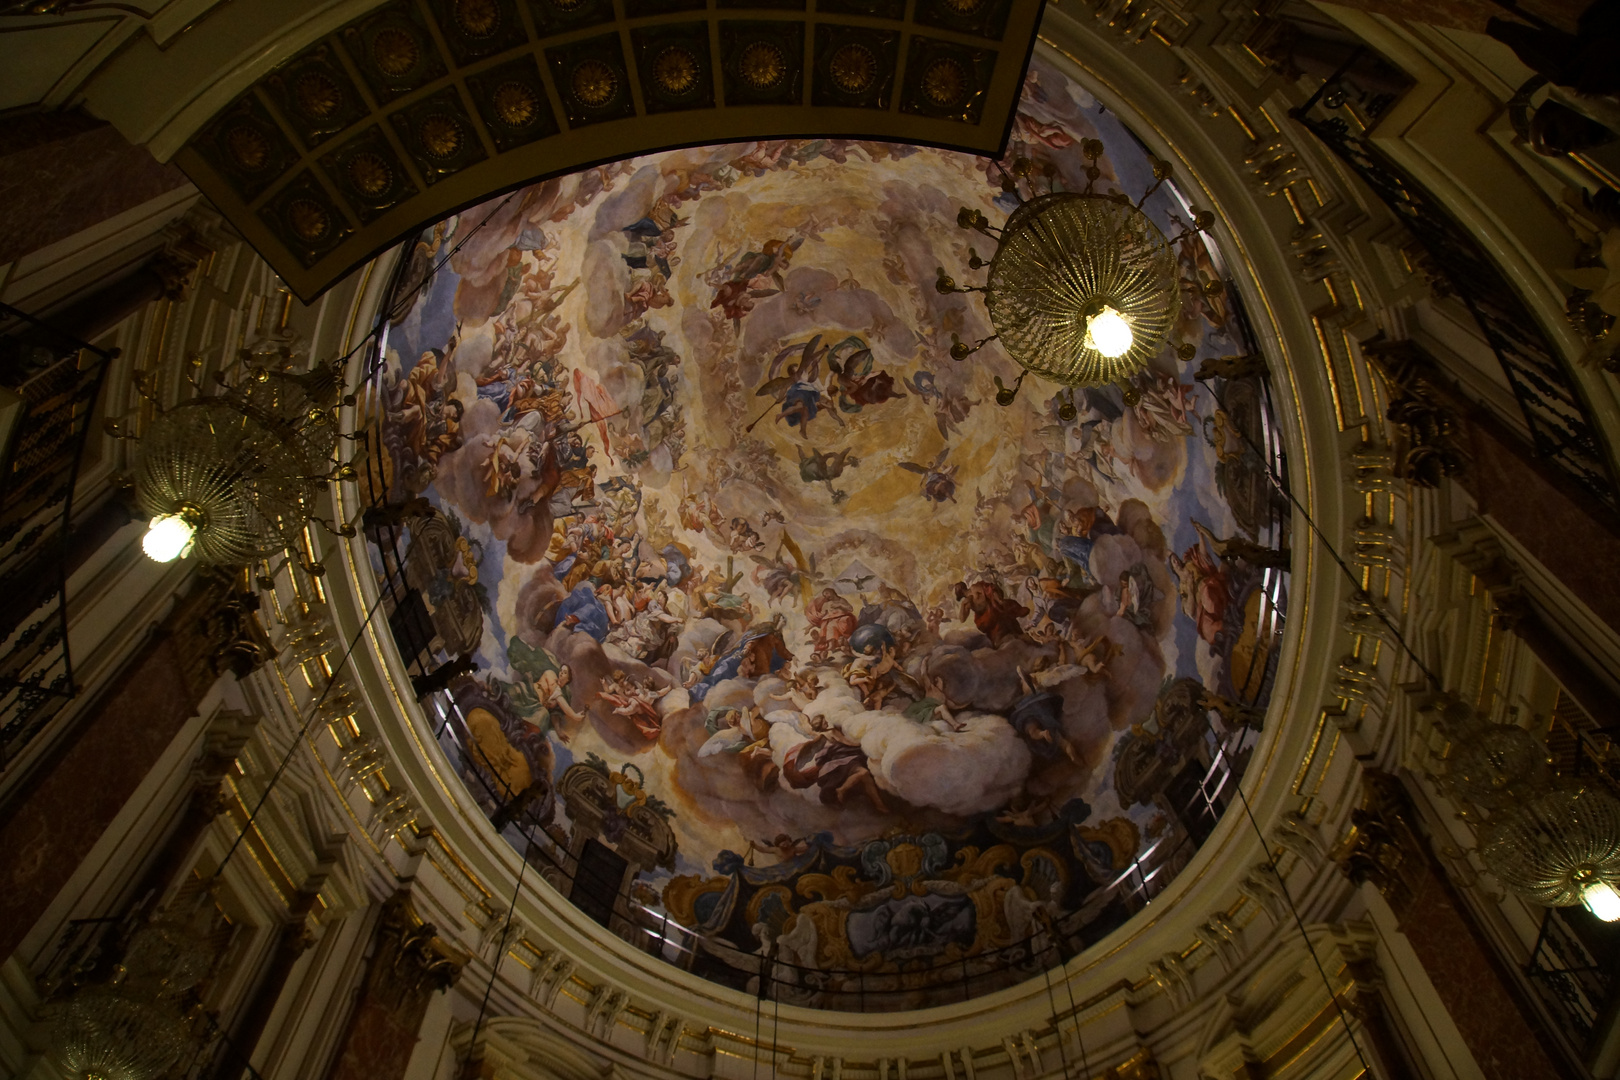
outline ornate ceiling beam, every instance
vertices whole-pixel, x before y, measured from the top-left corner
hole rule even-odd
[[[520,185],[651,150],[760,138],[817,135],[928,144],[980,154],[997,154],[1004,143],[1044,2],[1035,0],[819,0],[812,10],[801,0],[531,0],[393,0],[327,35],[264,76],[198,132],[174,160],[300,297],[308,301],[377,252],[456,211]]]

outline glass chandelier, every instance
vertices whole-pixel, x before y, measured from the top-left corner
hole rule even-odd
[[[1485,864],[1504,886],[1533,902],[1549,906],[1584,906],[1603,921],[1620,922],[1620,800],[1600,787],[1561,780],[1495,811],[1482,835],[1479,850]]]
[[[1034,169],[1029,159],[1017,159],[1001,185],[1022,202],[999,230],[980,211],[963,207],[957,223],[993,239],[997,247],[987,262],[970,247],[968,266],[974,270],[989,266],[985,286],[961,286],[940,267],[935,287],[941,292],[983,292],[994,334],[970,346],[953,335],[952,358],[961,361],[995,339],[1024,371],[1070,387],[1125,383],[1143,371],[1162,349],[1180,311],[1182,284],[1174,244],[1213,225],[1213,214],[1202,212],[1175,237],[1169,238],[1140,210],[1144,202],[1171,176],[1171,166],[1155,159],[1153,185],[1134,202],[1122,192],[1095,193],[1103,147],[1099,139],[1082,141],[1088,184],[1083,192],[1056,191],[1053,167],[1047,170],[1049,191],[1023,201],[1019,181],[1032,181]],[[1010,404],[1017,386],[998,393],[998,403]],[[1190,360],[1193,349],[1183,345],[1178,355]]]
[[[64,1080],[153,1080],[168,1075],[188,1052],[196,1051],[199,1014],[197,991],[216,959],[212,938],[219,922],[212,893],[203,889],[140,925],[128,941],[118,962],[105,971],[78,972],[65,992],[43,1006],[41,1017],[51,1057]]]
[[[1455,743],[1446,763],[1444,782],[1451,792],[1489,815],[1480,831],[1478,851],[1482,861],[1503,886],[1533,904],[1564,907],[1582,905],[1603,921],[1620,921],[1620,800],[1604,787],[1552,774],[1546,751],[1530,733],[1517,725],[1488,723],[1464,704],[1451,697],[1444,704],[1444,726]]]
[[[298,552],[304,528],[317,518],[317,498],[332,480],[353,478],[353,468],[335,460],[342,373],[338,361],[305,368],[294,338],[281,329],[239,353],[234,379],[217,373],[213,392],[162,410],[141,437],[135,472],[136,496],[151,520],[142,547],[148,556],[163,563],[188,555],[208,565],[241,566],[283,551]],[[321,522],[344,536],[355,530]],[[320,564],[304,561],[305,570],[320,574]]]

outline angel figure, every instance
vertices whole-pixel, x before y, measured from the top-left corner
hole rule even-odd
[[[898,463],[900,468],[923,476],[922,487],[924,498],[937,504],[948,500],[953,502],[957,484],[955,478],[959,465],[952,465],[948,468],[943,467],[950,451],[948,446],[940,451],[931,465],[926,466],[908,461]]]
[[[833,378],[832,387],[836,387],[840,409],[845,412],[858,413],[866,406],[879,404],[907,396],[895,388],[893,376],[887,372],[873,372],[874,361],[872,351],[860,337],[852,336],[831,347],[826,356],[826,363]],[[852,346],[857,350],[840,363],[840,356],[844,349]]]
[[[757,564],[751,576],[754,583],[764,588],[772,604],[798,591],[807,602],[812,586],[819,580],[814,553],[806,558],[799,546],[784,532],[774,555],[770,560],[758,555],[749,556]],[[783,558],[784,550],[792,556],[791,560]]]
[[[825,484],[835,505],[849,498],[848,492],[834,487],[832,481],[842,475],[845,469],[860,465],[860,460],[847,448],[837,452],[809,451],[803,446],[798,447],[800,477],[806,483],[821,482]]]
[[[824,393],[819,381],[821,361],[827,350],[820,347],[821,337],[818,333],[806,344],[787,346],[775,356],[768,367],[766,382],[756,390],[756,397],[771,397],[776,404],[769,406],[744,429],[749,433],[773,408],[780,407],[777,422],[786,420],[790,427],[798,426],[802,434],[808,434],[808,426],[826,404]],[[799,356],[798,362],[788,366],[783,374],[777,375],[783,363],[796,352]],[[840,425],[845,424],[835,408],[828,412]]]
[[[934,412],[936,424],[942,436],[947,439],[957,432],[959,424],[966,420],[972,407],[982,403],[977,399],[970,399],[961,394],[953,393],[940,388],[932,370],[922,369],[909,378],[902,381],[905,386],[931,406]]]

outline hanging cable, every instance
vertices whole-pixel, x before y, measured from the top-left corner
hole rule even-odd
[[[753,1080],[758,1080],[762,1010],[767,976],[763,965],[760,970],[760,979],[759,990],[756,996],[756,1023],[753,1042],[754,1051],[753,1074]]]
[[[1277,475],[1270,460],[1239,423],[1231,426],[1261,462],[1273,487],[1284,496],[1299,513],[1328,554],[1352,583],[1356,596],[1367,596],[1366,590],[1360,579],[1330,542],[1301,502]],[[1387,628],[1399,646],[1437,691],[1443,689],[1443,683],[1408,643],[1403,635],[1380,606],[1369,602],[1368,607],[1379,621]]]
[[[468,1056],[477,1052],[477,1040],[499,970],[507,952],[507,937],[510,931],[515,909],[529,862],[529,851],[536,848],[533,835],[533,825],[524,832],[526,847],[521,855],[520,866],[504,922],[498,937],[498,951],[491,963],[491,973],[484,992],[468,1044]],[[503,786],[507,788],[509,798],[513,797],[509,786],[502,781]]]
[[[1301,916],[1264,834],[1259,827],[1240,780],[1234,786],[1247,818],[1260,844],[1270,869],[1316,968],[1331,999],[1353,1049],[1365,1073],[1373,1076],[1368,1060],[1362,1051],[1339,995],[1335,990],[1322,962],[1307,932]],[[1243,738],[1250,730],[1250,723],[1246,718],[1238,729],[1236,743],[1240,746]],[[1226,748],[1224,740],[1217,739],[1218,744],[1222,745],[1222,752],[1232,756]]]
[[[1054,1030],[1065,1080],[1075,1080],[1071,1075],[1060,1021],[1057,1017],[1057,1008],[1052,985],[1051,965],[1045,965],[1045,977],[1049,1006],[1052,1012]],[[1053,929],[1050,922],[1047,922],[1048,937],[1052,940],[1052,947],[1062,962],[1062,950],[1057,948]],[[1071,1018],[1075,1019],[1077,1035],[1078,1033],[1078,1019],[1074,1017],[1071,1008]],[[1089,1080],[1089,1068],[1086,1075],[1078,1080]],[[1068,974],[1065,970],[1065,982]]]
[[[311,707],[309,716],[297,733],[236,838],[211,878],[218,880],[255,821],[285,769],[319,714],[320,707],[337,682],[339,675],[344,669],[360,639],[380,607],[385,594],[380,594],[351,639],[339,662],[333,669],[326,686]]]

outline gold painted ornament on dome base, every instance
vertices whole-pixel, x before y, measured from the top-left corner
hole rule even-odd
[[[501,23],[501,12],[496,0],[455,0],[452,10],[454,19],[458,28],[469,36],[476,38],[487,37],[499,30]]]
[[[689,50],[678,46],[669,46],[662,50],[653,62],[652,73],[655,86],[665,94],[676,97],[684,95],[696,87],[700,69],[698,61]]]
[[[372,59],[380,72],[391,78],[400,78],[410,73],[421,59],[421,47],[416,38],[406,31],[397,27],[385,27],[373,37],[370,50]]]
[[[494,91],[491,98],[495,113],[501,122],[513,128],[525,127],[536,119],[539,103],[535,90],[525,83],[512,80],[500,84]]]
[[[393,178],[393,170],[379,155],[369,152],[362,152],[355,155],[350,161],[346,169],[347,178],[354,189],[363,195],[374,198],[383,194],[391,185]]]
[[[443,161],[452,158],[461,148],[463,141],[462,126],[455,118],[444,114],[434,114],[425,118],[418,127],[417,135],[424,152],[433,159]]]
[[[342,102],[342,93],[336,82],[324,72],[316,70],[302,72],[295,80],[292,89],[292,98],[298,110],[311,120],[322,120],[334,114]]]
[[[786,75],[786,63],[781,49],[768,42],[753,42],[742,51],[737,64],[737,75],[744,84],[757,91],[769,90],[778,85]]]
[[[857,43],[848,43],[837,49],[829,60],[828,72],[833,83],[841,91],[851,94],[863,93],[872,86],[876,78],[878,67],[877,58],[869,48]]]
[[[588,107],[597,108],[605,105],[613,99],[618,88],[618,76],[609,64],[596,59],[585,59],[575,66],[570,81],[572,92],[576,99]]]

